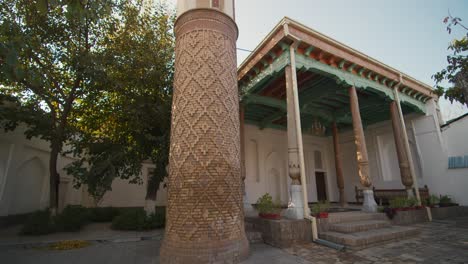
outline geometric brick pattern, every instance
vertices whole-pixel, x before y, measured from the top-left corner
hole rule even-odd
[[[166,263],[212,263],[216,262],[229,263],[239,262],[248,255],[248,244],[245,233],[242,200],[242,186],[240,156],[239,103],[236,67],[236,49],[237,27],[231,18],[218,11],[207,9],[197,9],[186,12],[177,19],[175,28],[176,38],[176,52],[170,154],[167,217],[165,235],[161,251],[161,262]]]

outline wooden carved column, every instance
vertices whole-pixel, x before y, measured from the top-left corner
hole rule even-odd
[[[408,155],[403,141],[404,139],[402,134],[403,128],[402,130],[400,119],[399,121],[399,116],[397,104],[394,100],[390,104],[390,109],[392,124],[395,143],[399,165],[402,183],[405,187],[409,194],[413,186],[413,181],[409,164]]]
[[[372,184],[369,174],[369,170],[368,157],[365,138],[362,123],[357,93],[356,88],[352,86],[349,88],[350,104],[351,111],[352,115],[353,127],[356,148],[356,152],[358,167],[358,172],[361,184],[365,189],[363,192],[364,196],[363,209],[364,211],[375,212],[377,209],[377,205],[374,199],[373,192],[371,188]]]
[[[286,87],[287,111],[287,126],[288,148],[288,173],[291,180],[290,193],[291,197],[289,207],[286,213],[286,217],[294,219],[303,219],[304,215],[303,211],[302,190],[300,178],[301,177],[299,149],[296,129],[297,129],[296,123],[294,95],[293,78],[293,71],[291,65],[285,67]]]
[[[341,206],[345,206],[346,202],[345,203],[344,185],[344,181],[342,167],[341,152],[339,144],[339,139],[337,126],[336,122],[333,122],[332,126],[333,140],[335,158],[336,178],[337,182],[337,186],[339,190],[339,202]]]
[[[238,32],[236,24],[231,16],[216,9],[204,8],[189,9],[182,11],[175,24],[175,32],[176,36],[174,90],[172,108],[171,141],[170,145],[167,217],[164,237],[160,253],[160,263],[239,263],[248,256],[249,246],[245,232],[242,204],[242,191],[239,109],[239,99],[237,83],[236,42]]]

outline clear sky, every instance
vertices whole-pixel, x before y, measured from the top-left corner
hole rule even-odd
[[[366,54],[415,78],[432,86],[436,83],[430,77],[436,72],[446,67],[446,57],[449,53],[447,47],[451,40],[462,36],[467,33],[457,27],[449,36],[442,21],[447,14],[449,9],[453,16],[459,16],[467,26],[468,22],[468,0],[360,0],[354,1],[342,0],[236,0],[236,19],[239,29],[238,48],[253,50],[260,42],[285,15]],[[441,98],[440,103],[443,116],[446,120],[455,117],[468,111],[468,109],[460,104],[452,104]],[[242,62],[250,53],[238,50],[238,65]]]

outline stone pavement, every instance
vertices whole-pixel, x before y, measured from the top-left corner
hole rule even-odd
[[[415,225],[422,230],[419,236],[411,239],[395,242],[357,251],[341,252],[315,244],[298,244],[283,250],[263,244],[255,244],[251,246],[251,257],[242,264],[270,263],[275,264],[343,263],[366,263],[370,264],[377,263],[381,264],[390,263],[468,263],[468,218],[459,218],[451,221],[441,221]],[[135,264],[146,264],[159,263],[159,249],[162,236],[155,236],[153,240],[137,241],[126,240],[106,241],[94,241],[91,246],[79,249],[60,251],[50,250],[26,244],[13,246],[0,246],[0,263],[37,264],[54,264],[63,263],[76,264],[80,263],[93,264]],[[158,230],[154,233],[163,231]]]
[[[164,229],[159,229],[148,231],[124,231],[112,230],[110,227],[111,223],[91,223],[84,226],[80,232],[62,232],[39,236],[22,236],[17,234],[20,232],[21,226],[15,226],[5,229],[0,229],[0,246],[13,245],[21,245],[56,242],[66,240],[76,240],[99,241],[121,242],[128,241],[126,242],[137,241],[144,239],[152,239],[162,237]]]

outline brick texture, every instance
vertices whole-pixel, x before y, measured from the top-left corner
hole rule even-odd
[[[160,254],[162,263],[236,263],[248,257],[248,242],[246,238],[243,218],[240,152],[239,108],[236,67],[236,51],[237,27],[231,18],[218,11],[210,9],[195,9],[185,13],[177,19],[175,27],[176,45],[174,92],[172,110],[172,121],[166,230]]]

